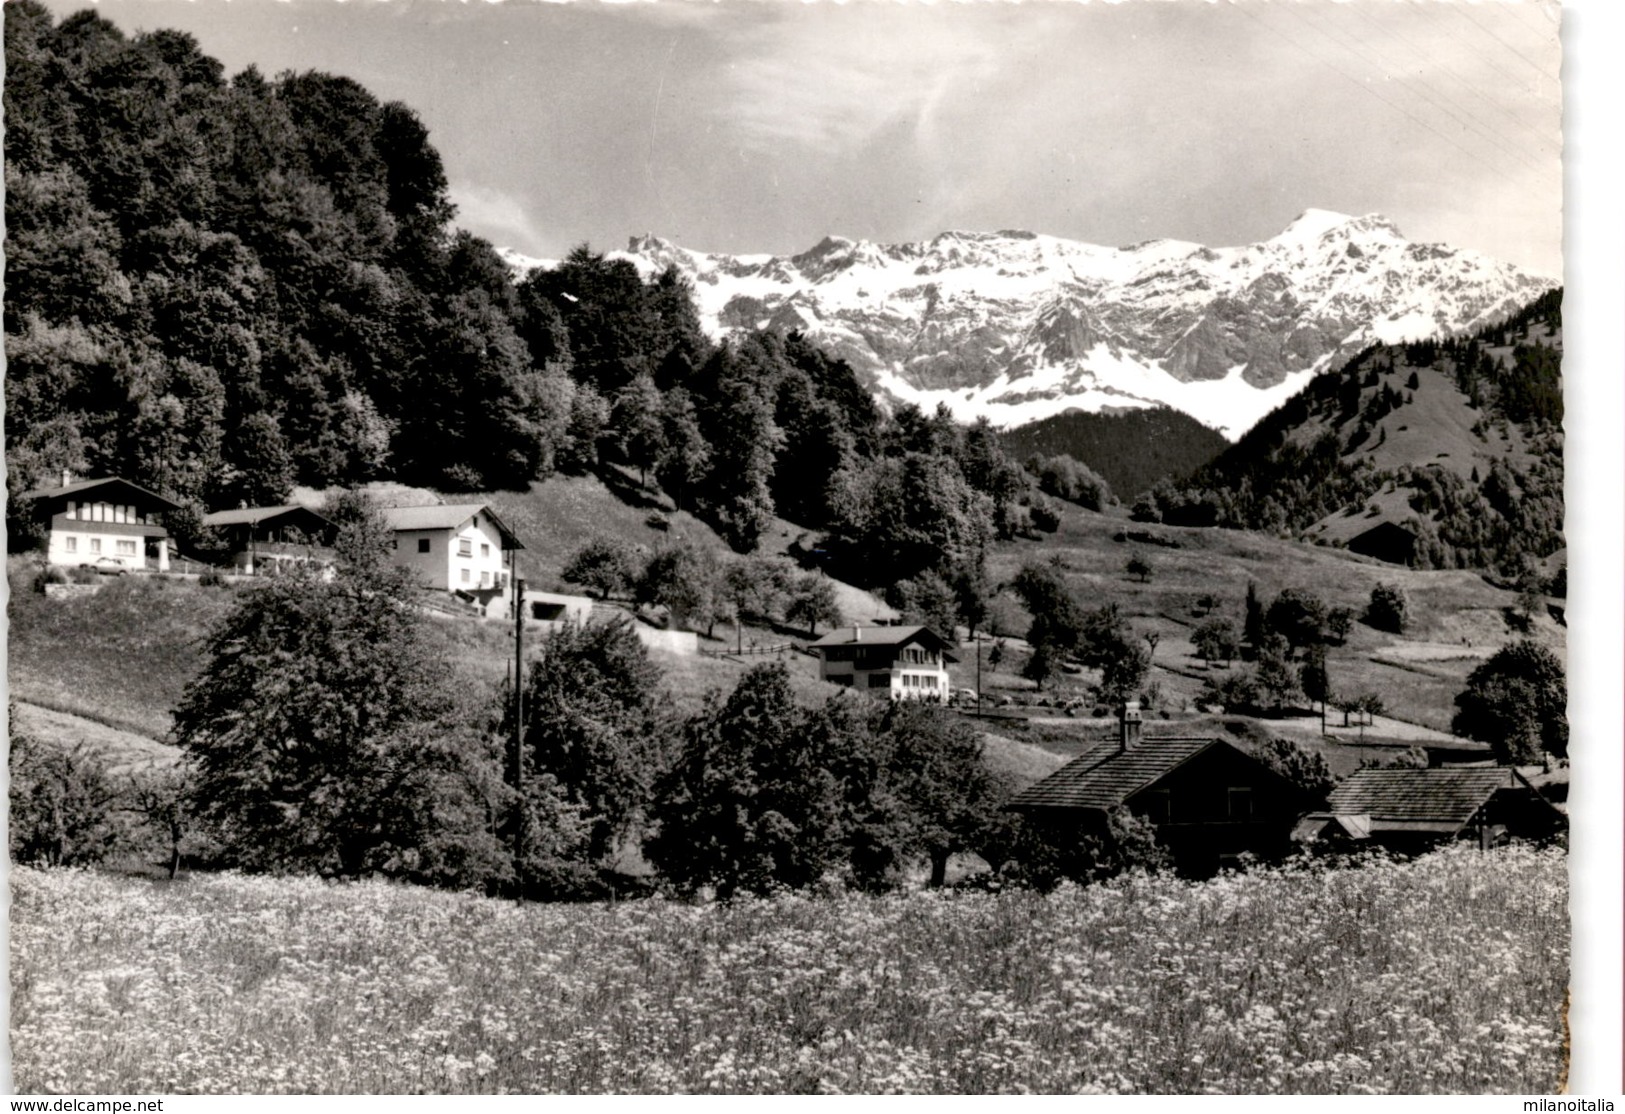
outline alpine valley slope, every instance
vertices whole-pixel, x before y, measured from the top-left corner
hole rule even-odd
[[[878,395],[931,408],[943,402],[963,421],[983,415],[1003,429],[1066,411],[1171,406],[1235,439],[1309,379],[1372,344],[1438,336],[1488,325],[1558,284],[1475,252],[1407,241],[1388,220],[1310,209],[1270,241],[1220,249],[1167,239],[1113,249],[1021,231],[943,233],[927,243],[881,244],[830,237],[795,256],[703,254],[646,234],[612,257],[631,260],[647,276],[673,266],[692,282],[702,323],[714,337],[766,325],[799,330],[850,363]],[[506,252],[520,269],[550,264]]]

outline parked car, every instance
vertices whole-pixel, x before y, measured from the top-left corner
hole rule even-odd
[[[93,562],[80,564],[81,568],[91,569],[99,574],[117,576],[125,575],[129,570],[125,563],[117,557],[109,556],[102,556]]]
[[[978,703],[978,698],[975,690],[968,688],[960,688],[955,691],[956,703],[964,705],[973,705]]]

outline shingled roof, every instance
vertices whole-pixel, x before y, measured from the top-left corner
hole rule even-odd
[[[1127,799],[1213,746],[1230,746],[1213,737],[1177,737],[1169,738],[1143,738],[1125,751],[1116,740],[1095,743],[1066,765],[1014,796],[1007,807],[1018,810],[1052,808],[1112,809],[1125,803]]]
[[[813,649],[841,646],[900,647],[915,642],[941,650],[948,661],[959,661],[958,657],[951,652],[953,643],[928,626],[920,625],[890,626],[837,627],[808,645]]]
[[[479,513],[486,515],[501,535],[503,549],[521,549],[525,548],[518,538],[486,504],[439,504],[435,505],[383,508],[380,513],[390,529],[397,531],[456,530]]]
[[[1365,770],[1355,772],[1338,785],[1327,799],[1327,811],[1334,814],[1371,816],[1372,821],[1427,821],[1466,824],[1500,789],[1532,786],[1511,767],[1452,768]]]
[[[328,527],[334,525],[329,519],[317,512],[297,503],[272,507],[245,507],[213,512],[204,516],[203,522],[205,526],[255,525],[287,514],[300,518],[311,517]]]

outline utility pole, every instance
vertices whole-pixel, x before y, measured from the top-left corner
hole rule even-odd
[[[979,635],[975,637],[977,664],[977,714],[980,718],[982,711],[982,640]]]
[[[514,579],[515,644],[515,672],[513,720],[513,734],[511,746],[509,780],[516,797],[516,818],[513,829],[513,857],[517,891],[520,902],[524,899],[523,851],[526,823],[526,812],[524,792],[523,732],[524,714],[524,600],[525,580]]]

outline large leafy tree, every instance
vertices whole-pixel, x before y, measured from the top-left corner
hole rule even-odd
[[[486,881],[502,871],[493,819],[506,808],[499,747],[460,694],[453,667],[437,654],[412,603],[407,575],[386,562],[382,525],[363,507],[339,507],[341,564],[331,580],[299,569],[246,594],[205,641],[206,666],[188,687],[175,715],[175,737],[196,769],[201,816],[218,832],[227,859],[247,869],[353,876],[373,871],[433,882]]]
[[[1456,698],[1452,729],[1455,733],[1490,744],[1501,764],[1523,764],[1541,760],[1543,756],[1567,757],[1568,735],[1566,678],[1562,664],[1550,650],[1530,640],[1520,640],[1503,648],[1468,675],[1467,686]]]
[[[840,779],[830,766],[826,732],[794,702],[787,672],[780,662],[747,671],[729,698],[717,701],[685,725],[682,753],[657,787],[651,810],[657,826],[644,851],[666,880],[683,893],[709,886],[724,900],[741,891],[763,893],[776,888],[808,886],[841,862],[845,849]]]
[[[588,859],[601,864],[610,860],[640,816],[656,772],[667,764],[666,697],[661,687],[661,675],[627,621],[557,628],[547,639],[540,660],[531,666],[526,683],[524,751],[531,771],[551,778],[584,821]]]

